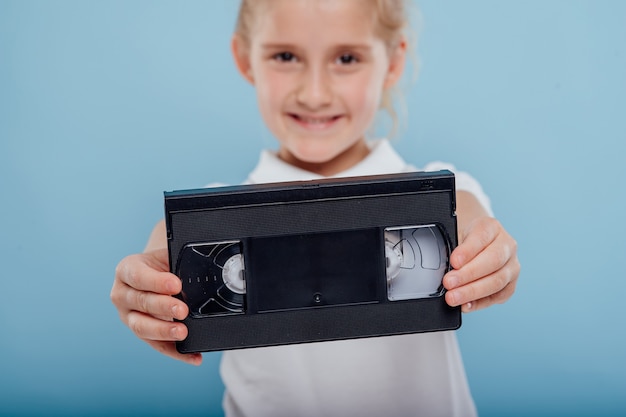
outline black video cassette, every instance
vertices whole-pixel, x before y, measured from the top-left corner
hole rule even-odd
[[[457,244],[456,209],[454,175],[449,171],[437,171],[210,188],[165,192],[166,222],[170,268],[182,281],[181,299],[189,306],[190,313],[184,321],[189,330],[188,337],[176,345],[180,352],[199,352],[458,329],[461,324],[461,309],[448,306],[444,299],[443,276],[450,269],[449,256]]]

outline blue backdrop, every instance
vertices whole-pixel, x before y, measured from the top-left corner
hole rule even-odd
[[[223,387],[216,370],[220,354],[207,354],[202,368],[180,364],[153,351],[122,325],[108,297],[116,263],[124,256],[141,250],[153,225],[162,217],[162,191],[201,186],[210,182],[240,183],[255,163],[260,149],[276,145],[258,117],[253,89],[237,76],[229,54],[229,40],[236,13],[237,1],[70,1],[0,0],[0,250],[2,274],[0,303],[0,415],[221,415],[220,402]],[[451,1],[422,0],[418,53],[420,74],[406,94],[409,122],[395,144],[407,160],[419,166],[433,159],[449,160],[478,178],[492,199],[497,216],[517,239],[523,269],[516,295],[507,304],[466,315],[459,336],[472,390],[481,416],[610,416],[626,414],[626,334],[622,304],[625,292],[626,178],[626,1]]]

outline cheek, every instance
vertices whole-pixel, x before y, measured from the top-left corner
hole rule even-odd
[[[374,73],[370,74],[365,74],[353,80],[349,87],[344,84],[345,89],[344,96],[351,104],[352,110],[358,114],[352,114],[358,118],[368,119],[372,118],[379,108],[382,96],[383,86],[383,81],[379,74]]]
[[[285,83],[278,79],[278,77],[272,76],[271,73],[259,73],[257,78],[255,80],[255,85],[258,103],[260,111],[267,124],[270,123],[273,116],[280,113],[282,98],[284,95]]]

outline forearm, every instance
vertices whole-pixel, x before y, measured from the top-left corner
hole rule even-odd
[[[467,191],[458,191],[456,194],[456,202],[457,210],[456,210],[459,235],[459,243],[465,239],[464,232],[468,229],[468,225],[474,220],[480,217],[490,216],[486,209],[482,206],[476,197],[471,193]]]
[[[154,251],[154,250],[167,248],[167,238],[165,222],[166,221],[162,220],[157,223],[152,232],[149,238],[143,253]]]

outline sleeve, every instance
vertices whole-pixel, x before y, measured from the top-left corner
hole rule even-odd
[[[483,190],[479,182],[469,174],[467,172],[459,171],[451,164],[437,161],[427,164],[424,168],[425,171],[449,170],[455,174],[456,191],[466,191],[472,193],[486,210],[490,216],[494,216],[493,211],[491,207],[491,203],[489,198]]]
[[[214,182],[207,184],[202,188],[216,188],[221,187],[228,186],[228,184],[217,182]]]

